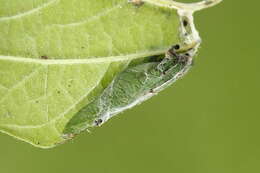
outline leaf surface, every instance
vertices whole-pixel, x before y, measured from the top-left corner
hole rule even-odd
[[[124,69],[134,60],[141,60],[145,57],[162,54],[172,45],[179,42],[179,18],[176,11],[145,3],[141,6],[135,6],[126,0],[22,0],[0,0],[0,127],[1,131],[39,147],[46,148],[52,147],[64,141],[62,137],[62,132],[70,119],[81,109],[102,92],[114,77],[118,73]]]

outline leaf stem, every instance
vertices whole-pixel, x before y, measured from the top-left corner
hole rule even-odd
[[[191,3],[184,3],[178,2],[171,0],[144,0],[142,1],[146,2],[159,6],[165,7],[167,8],[171,8],[179,10],[189,11],[193,12],[197,11],[214,6],[221,2],[223,0],[204,0],[199,2]]]

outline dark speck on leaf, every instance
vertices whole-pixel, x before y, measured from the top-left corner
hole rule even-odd
[[[39,58],[43,59],[47,59],[49,58],[45,55],[44,55]]]
[[[145,3],[141,0],[129,0],[127,1],[138,7],[144,4]]]

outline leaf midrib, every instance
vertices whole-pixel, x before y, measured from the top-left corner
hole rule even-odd
[[[140,52],[132,54],[123,55],[106,57],[95,57],[83,59],[49,59],[45,60],[39,59],[26,58],[24,57],[10,56],[0,55],[0,61],[2,60],[7,61],[11,61],[27,63],[33,63],[45,65],[57,65],[62,64],[60,65],[73,64],[82,64],[101,63],[114,62],[121,61],[137,59],[139,58],[152,56],[164,54],[168,47],[166,48],[164,48],[152,51],[148,51]]]

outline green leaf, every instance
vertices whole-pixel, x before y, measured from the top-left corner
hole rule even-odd
[[[141,63],[145,57],[164,54],[171,45],[184,41],[179,36],[180,27],[179,16],[176,11],[159,5],[150,2],[139,5],[131,3],[125,0],[9,0],[0,0],[0,131],[42,148],[50,148],[64,142],[63,131],[67,123],[84,107],[89,104],[92,100],[100,95],[118,73],[127,68],[130,63]]]

